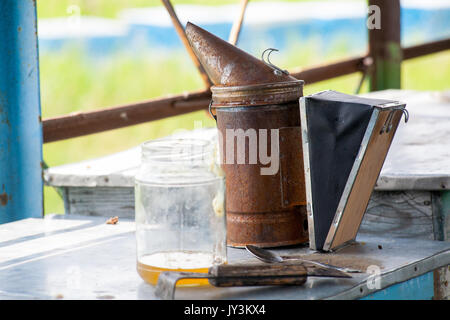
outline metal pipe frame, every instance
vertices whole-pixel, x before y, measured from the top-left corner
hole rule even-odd
[[[0,42],[0,224],[29,217],[42,217],[43,213],[42,145],[42,128],[40,106],[39,74],[36,7],[36,0],[1,0],[0,5],[0,34],[2,38]]]

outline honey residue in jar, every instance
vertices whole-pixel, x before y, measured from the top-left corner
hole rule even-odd
[[[140,276],[149,284],[156,285],[158,280],[159,274],[164,271],[194,272],[199,273],[208,273],[208,269],[212,266],[214,259],[212,253],[187,251],[164,251],[142,256],[138,259],[137,266],[137,270]],[[209,283],[207,279],[183,279],[177,282],[177,286],[193,286],[208,285]]]

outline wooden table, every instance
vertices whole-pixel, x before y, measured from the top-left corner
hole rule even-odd
[[[403,286],[414,289],[416,294],[426,291],[429,298],[432,279],[436,282],[440,297],[448,296],[448,291],[443,284],[448,283],[450,279],[449,269],[437,267],[448,265],[448,261],[442,260],[436,265],[433,257],[440,257],[436,250],[448,250],[448,243],[430,240],[450,240],[450,92],[421,92],[402,90],[387,90],[363,95],[372,97],[398,100],[406,103],[410,122],[400,124],[373,193],[359,231],[360,246],[346,248],[350,254],[370,258],[381,256],[384,267],[383,272],[386,286],[399,281],[399,292],[405,292]],[[63,193],[66,216],[76,215],[105,216],[117,215],[121,218],[134,218],[134,176],[140,163],[140,148],[136,147],[107,157],[47,169],[44,175],[46,183],[57,188]],[[241,289],[225,290],[214,288],[210,290],[195,289],[195,297],[222,298],[286,298],[293,299],[328,298],[391,297],[391,289],[373,294],[366,290],[366,275],[359,275],[345,284],[340,280],[311,279],[305,287],[312,290],[298,288],[269,290],[263,289]],[[112,290],[114,297],[152,297],[152,291],[140,281],[136,274],[130,272],[126,277],[130,283],[140,283],[138,294],[122,292]],[[216,128],[210,128],[184,132],[178,136],[212,139],[216,136]],[[420,276],[413,268],[419,262],[435,264],[424,271],[419,268]],[[133,243],[126,236],[123,242],[113,243],[119,248]],[[244,254],[236,249],[229,249],[231,259]],[[423,280],[428,284],[429,289],[417,290],[416,284],[422,286]],[[95,298],[102,295],[84,292],[83,297]],[[184,296],[185,289],[176,293],[181,297],[190,297],[190,291]],[[115,252],[111,241],[105,250]],[[392,244],[392,251],[384,250]],[[378,250],[378,243],[384,249]],[[130,260],[126,266],[133,265]],[[126,259],[135,259],[131,255]]]
[[[154,287],[145,283],[136,273],[135,226],[132,220],[122,219],[115,225],[105,224],[105,217],[92,217],[68,215],[51,215],[41,219],[27,219],[0,225],[0,300],[5,299],[155,299]],[[310,258],[338,265],[358,268],[369,273],[354,274],[352,279],[320,278],[310,277],[303,286],[285,287],[280,286],[262,287],[218,288],[210,286],[177,289],[175,298],[192,300],[201,299],[396,299],[429,299],[435,296],[443,299],[444,283],[435,282],[433,271],[448,267],[450,263],[450,243],[442,241],[396,238],[389,234],[376,236],[360,233],[355,244],[348,246],[333,254],[313,254],[306,246],[275,250],[281,254],[312,254]],[[244,249],[227,248],[230,262],[253,259]]]
[[[407,125],[402,121],[394,139],[371,199],[360,230],[369,233],[380,234],[384,232],[390,232],[398,236],[422,239],[449,240],[450,233],[450,92],[419,92],[403,90],[388,90],[366,94],[366,96],[406,101],[410,116]],[[134,176],[140,163],[140,148],[137,147],[102,158],[51,168],[44,172],[46,184],[59,188],[63,194],[66,214],[109,216],[111,212],[120,217],[134,217]],[[217,133],[215,128],[190,131],[179,134],[180,136],[213,139]]]

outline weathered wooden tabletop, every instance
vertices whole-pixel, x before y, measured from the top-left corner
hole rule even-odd
[[[67,216],[48,216],[42,219],[28,219],[0,225],[0,299],[155,299],[153,286],[146,284],[136,273],[135,226],[133,221],[120,219],[117,225],[105,224],[105,217]],[[176,291],[175,299],[352,299],[364,297],[371,298],[387,295],[388,289],[406,282],[416,298],[430,298],[433,294],[433,270],[450,264],[450,242],[394,238],[389,235],[373,236],[360,233],[355,244],[346,247],[334,254],[320,254],[311,252],[308,247],[294,247],[276,250],[281,254],[305,254],[310,258],[337,265],[358,268],[368,273],[353,274],[351,279],[320,278],[310,277],[303,286],[285,287],[277,286],[263,287],[218,288],[210,286],[194,288],[181,288]],[[228,255],[230,262],[252,259],[244,249],[228,248]]]

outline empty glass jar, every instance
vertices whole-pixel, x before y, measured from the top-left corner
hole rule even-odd
[[[190,139],[161,139],[147,142],[142,145],[142,159],[140,169],[135,179],[135,207],[137,250],[137,270],[141,277],[150,284],[156,284],[160,271],[180,271],[207,272],[212,265],[226,263],[225,180],[217,160],[217,149],[215,144],[210,141]],[[202,284],[207,280],[180,280],[179,285]]]

